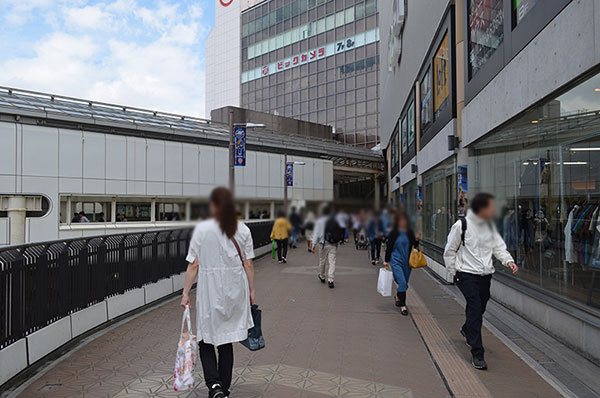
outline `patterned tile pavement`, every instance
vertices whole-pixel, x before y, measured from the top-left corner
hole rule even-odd
[[[450,396],[411,317],[402,317],[390,298],[383,298],[376,293],[377,269],[368,263],[366,253],[349,246],[342,246],[338,257],[339,271],[334,290],[320,283],[316,276],[317,257],[303,249],[290,250],[287,264],[280,265],[266,257],[256,262],[257,300],[263,310],[263,326],[267,347],[259,352],[250,352],[239,344],[235,346],[235,373],[232,398],[324,398],[328,397],[363,398],[442,398]],[[125,398],[207,397],[206,388],[202,385],[200,364],[196,389],[177,393],[172,390],[172,376],[182,312],[176,298],[155,309],[136,317],[82,345],[48,370],[24,389],[18,398]],[[413,278],[426,278],[420,269],[414,273]],[[520,361],[515,355],[512,361]]]

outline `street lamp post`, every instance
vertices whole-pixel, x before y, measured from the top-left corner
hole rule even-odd
[[[234,112],[232,108],[229,111],[229,128],[230,132],[229,149],[229,188],[233,196],[235,192],[235,134],[234,130],[235,126],[245,126],[246,128],[250,128],[254,127],[258,128],[265,127],[265,124],[246,123],[242,123],[234,124],[233,120],[234,116]]]
[[[283,175],[284,179],[284,190],[283,194],[284,198],[284,211],[286,215],[288,211],[288,193],[287,172],[287,167],[288,163],[287,158],[287,152],[284,156],[284,171]],[[304,162],[300,162],[296,161],[294,162],[290,162],[291,164],[296,165],[303,165],[307,164]]]

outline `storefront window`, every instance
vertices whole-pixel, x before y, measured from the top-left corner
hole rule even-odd
[[[468,48],[469,68],[470,76],[475,75],[480,68],[484,65],[502,43],[504,39],[504,32],[503,25],[504,21],[503,0],[468,0]]]
[[[185,214],[185,203],[163,203],[157,202],[155,206],[156,216],[156,221],[181,221],[186,219]]]
[[[517,278],[590,306],[600,307],[600,89],[600,75],[596,75],[561,95],[525,113],[505,127],[470,148],[469,165],[470,192],[488,191],[495,195],[499,212],[498,227],[508,247],[521,268]]]
[[[432,94],[431,69],[428,69],[422,80],[420,84],[421,98],[421,136],[424,131],[429,125],[432,121],[432,100],[433,102]]]
[[[436,52],[433,63],[434,69],[434,85],[435,89],[434,94],[434,111],[436,119],[441,111],[447,106],[448,102],[450,86],[450,70],[449,72],[450,65],[448,41],[448,33],[446,33]]]
[[[456,220],[457,207],[456,168],[455,159],[451,158],[443,162],[437,166],[423,174],[423,238],[428,242],[442,248],[445,246],[447,236],[451,227]]]
[[[410,219],[412,228],[416,232],[420,231],[419,218],[421,210],[420,201],[418,195],[417,184],[416,179],[411,182],[403,186],[403,195],[404,209],[408,215]]]

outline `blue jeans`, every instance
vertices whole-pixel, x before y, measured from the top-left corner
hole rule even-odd
[[[298,226],[294,226],[293,228],[292,226],[291,237],[291,244],[294,248],[296,245],[297,241],[297,237],[300,229]]]
[[[397,291],[401,293],[407,291],[408,287],[408,283],[412,269],[409,267],[408,263],[404,264],[394,261],[390,263],[395,280],[398,285]]]

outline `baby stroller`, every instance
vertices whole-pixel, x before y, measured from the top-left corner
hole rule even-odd
[[[369,240],[367,239],[366,232],[365,228],[361,228],[359,232],[358,233],[358,237],[356,241],[355,246],[357,250],[368,250],[369,246]]]

